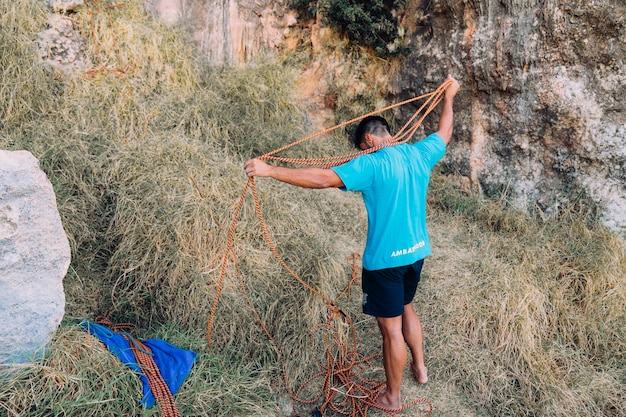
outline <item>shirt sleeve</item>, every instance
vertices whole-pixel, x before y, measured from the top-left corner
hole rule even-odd
[[[345,187],[341,188],[342,190],[353,191],[364,191],[372,184],[375,171],[373,168],[374,163],[370,155],[362,155],[342,165],[331,168],[341,179]]]
[[[432,169],[436,165],[438,161],[442,159],[446,151],[446,145],[441,136],[437,133],[431,133],[429,136],[413,145],[420,153],[424,158],[429,168]]]

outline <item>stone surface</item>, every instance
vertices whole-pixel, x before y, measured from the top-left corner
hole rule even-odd
[[[287,39],[288,29],[296,24],[295,13],[288,8],[290,1],[284,0],[274,1],[264,0],[152,0],[156,7],[162,9],[159,14],[165,22],[168,16],[176,14],[180,17],[180,21],[190,28],[200,54],[212,65],[241,65],[257,58],[262,58],[275,53],[276,49],[283,47]]]
[[[37,159],[25,150],[12,152],[0,150],[0,364],[28,362],[39,358],[52,333],[56,330],[64,315],[65,299],[62,282],[70,263],[70,247],[57,210],[56,199],[51,184],[39,166]]]
[[[519,208],[542,211],[546,217],[557,214],[574,199],[589,197],[597,206],[606,224],[616,231],[626,231],[626,51],[626,3],[612,0],[583,1],[531,0],[456,0],[410,1],[398,19],[410,39],[406,53],[399,57],[400,64],[391,70],[386,60],[380,60],[380,68],[359,69],[348,54],[319,53],[321,43],[329,46],[319,22],[294,22],[287,3],[262,0],[180,0],[180,14],[192,30],[201,54],[214,64],[241,64],[282,48],[295,49],[297,45],[312,44],[311,62],[304,70],[300,86],[315,86],[301,89],[307,102],[320,104],[311,113],[316,117],[330,114],[324,106],[330,84],[346,86],[344,92],[359,94],[358,89],[387,90],[389,102],[398,101],[435,89],[449,72],[462,82],[462,87],[456,106],[455,139],[443,164],[445,174],[465,176],[472,189],[490,195],[507,193]],[[305,23],[313,26],[298,33],[311,38],[294,41],[293,36]],[[436,117],[426,121],[426,129],[435,129]],[[317,122],[318,127],[332,122],[332,115]]]
[[[626,3],[608,0],[587,1],[477,0],[473,1],[449,0],[421,3],[417,15],[426,16],[414,29],[409,55],[403,64],[391,92],[403,98],[435,88],[449,72],[461,81],[462,86],[456,105],[455,138],[444,164],[448,173],[468,176],[474,188],[493,195],[506,191],[520,208],[540,209],[547,215],[558,214],[570,199],[586,195],[597,204],[606,224],[618,232],[626,230]]]
[[[52,0],[52,7],[55,12],[59,13],[63,13],[74,12],[80,7],[84,5],[84,0]]]
[[[78,32],[74,30],[73,22],[71,18],[62,14],[56,13],[51,13],[47,20],[48,28],[38,34],[38,40],[40,56],[43,61],[65,72],[71,72],[75,70],[82,70],[86,65],[86,55],[85,57],[86,44],[85,40]]]
[[[182,6],[181,0],[158,0],[155,6],[158,18],[165,23],[169,25],[173,24],[178,23],[182,16],[183,11]]]

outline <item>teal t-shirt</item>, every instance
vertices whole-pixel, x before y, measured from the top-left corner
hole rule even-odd
[[[345,184],[345,190],[361,192],[368,213],[368,228],[367,239],[363,257],[363,267],[369,270],[375,270],[411,264],[432,254],[426,226],[426,198],[431,169],[444,156],[446,147],[440,135],[434,133],[423,140],[412,144],[403,144],[383,148],[373,153],[360,156],[345,164],[332,168]]]

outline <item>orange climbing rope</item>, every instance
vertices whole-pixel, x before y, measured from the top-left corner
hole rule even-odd
[[[428,416],[432,415],[433,405],[425,398],[416,399],[406,404],[400,409],[388,409],[380,407],[373,401],[384,388],[384,382],[364,378],[360,375],[377,355],[364,357],[357,352],[357,339],[352,320],[337,307],[337,301],[345,294],[349,294],[351,286],[358,277],[355,256],[352,260],[352,277],[344,290],[333,300],[306,282],[296,274],[281,256],[271,238],[261,211],[254,177],[249,177],[244,187],[235,210],[234,217],[227,236],[226,251],[222,261],[220,274],[208,324],[207,341],[211,345],[211,331],[220,294],[223,287],[229,257],[232,253],[243,293],[254,315],[276,351],[283,371],[283,379],[287,391],[293,400],[301,404],[310,405],[325,397],[319,411],[323,415],[326,410],[352,417],[360,415],[365,416],[369,408],[373,407],[392,415],[403,411],[419,403],[427,403],[430,408]],[[236,226],[249,188],[251,187],[256,213],[260,223],[264,240],[275,257],[287,272],[304,287],[319,297],[326,303],[329,313],[327,321],[314,326],[312,333],[322,332],[326,353],[325,364],[321,364],[322,369],[299,386],[294,393],[287,382],[285,365],[276,342],[264,323],[249,297],[233,248]],[[429,113],[440,103],[451,80],[447,80],[432,92],[385,107],[316,133],[260,156],[260,160],[268,160],[324,168],[340,165],[358,156],[376,151],[386,146],[392,146],[407,142],[415,133]],[[389,142],[361,151],[342,155],[319,158],[292,158],[275,156],[276,154],[303,143],[363,119],[419,100],[425,100],[422,104]],[[351,333],[352,345],[351,349],[344,343],[332,323],[336,319],[343,319],[348,325]],[[317,396],[311,399],[302,399],[301,394],[306,386],[322,378],[322,388]]]
[[[91,32],[91,36],[93,40],[93,55],[99,65],[95,68],[91,68],[86,70],[82,76],[86,79],[91,79],[100,74],[105,74],[109,73],[117,77],[133,74],[135,70],[135,66],[130,62],[125,62],[122,58],[115,37],[112,41],[112,45],[114,59],[119,65],[113,65],[109,63],[112,57],[104,58],[108,55],[112,54],[108,51],[102,51],[100,45],[97,29],[97,15],[106,14],[107,21],[109,29],[113,27],[113,19],[111,14],[111,10],[123,7],[125,3],[118,3],[106,5],[102,5],[100,0],[85,0],[85,6],[90,16]]]
[[[290,163],[298,165],[304,165],[325,168],[340,165],[351,160],[361,155],[374,152],[386,146],[399,144],[407,142],[415,133],[429,113],[435,108],[443,98],[446,89],[453,81],[447,80],[432,92],[400,102],[366,114],[318,132],[260,156],[259,159],[264,160],[271,160]],[[394,108],[401,106],[424,99],[423,103],[414,113],[405,124],[392,138],[389,142],[365,150],[337,156],[318,158],[294,158],[278,157],[273,155],[281,152],[310,140],[323,136],[331,132],[361,120],[370,116],[379,114]]]
[[[127,331],[135,325],[128,323],[123,323],[113,324],[109,318],[109,315],[97,317],[93,322],[105,326],[114,331],[121,331],[123,336],[128,342],[131,350],[136,360],[137,365],[147,380],[151,391],[155,399],[161,410],[162,417],[180,417],[182,416],[176,406],[173,395],[154,360],[150,348],[137,339],[131,336]]]

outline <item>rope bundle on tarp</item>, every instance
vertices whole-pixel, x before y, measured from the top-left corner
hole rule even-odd
[[[123,363],[139,374],[143,389],[141,404],[149,408],[158,403],[161,409],[163,417],[182,417],[176,406],[173,395],[176,393],[187,377],[193,366],[197,354],[192,351],[182,349],[160,339],[152,339],[141,341],[131,336],[128,330],[133,326],[129,324],[113,324],[107,318],[99,317],[96,322],[84,321],[80,323],[81,328],[104,343],[112,354],[118,357]]]

